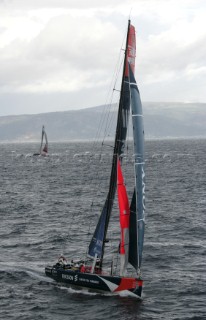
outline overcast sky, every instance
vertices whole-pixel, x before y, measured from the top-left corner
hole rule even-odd
[[[107,102],[107,95],[119,56],[125,35],[129,15],[136,29],[137,35],[136,78],[140,90],[142,101],[169,102],[206,102],[206,4],[206,0],[105,0],[101,1],[93,0],[0,0],[0,115],[37,113],[42,112],[70,110],[101,105]]]

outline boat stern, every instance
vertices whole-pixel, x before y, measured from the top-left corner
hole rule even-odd
[[[137,280],[137,285],[133,292],[134,294],[140,297],[141,297],[142,293],[143,284],[143,280]]]
[[[135,278],[121,278],[121,281],[119,285],[116,289],[115,292],[119,292],[128,291],[135,295],[136,296],[141,297],[143,284],[143,280],[142,280]]]

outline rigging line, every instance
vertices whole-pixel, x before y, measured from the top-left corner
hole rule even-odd
[[[115,103],[114,102],[110,111],[111,115],[110,120],[108,117],[107,127],[105,129],[105,134],[108,130],[108,132],[112,129],[112,125],[114,122],[115,120],[115,124],[116,123],[118,111],[119,101]],[[113,93],[112,98],[113,98],[115,90],[113,88]],[[116,92],[121,92],[118,90],[116,90]],[[120,96],[118,96],[118,101],[120,98]],[[119,70],[121,69],[122,63],[121,65]]]
[[[107,118],[105,115],[106,122],[107,126],[106,124],[103,140],[102,145],[100,151],[101,154],[103,150],[103,147],[106,136],[106,132],[109,131],[109,127],[111,127],[112,120],[115,121],[111,118],[114,118],[115,114],[113,110],[116,107],[111,103],[110,104],[110,109],[107,115]],[[113,97],[113,93],[111,97],[111,102],[112,102]],[[112,117],[109,118],[109,115],[112,114]],[[99,176],[99,172],[97,172],[98,177]],[[99,184],[100,186],[100,183]]]
[[[115,91],[121,93],[119,92],[121,91],[116,89],[117,83],[117,81],[122,70],[123,66],[124,57],[121,57],[121,62],[117,71],[116,76],[116,77],[113,90],[112,95],[112,99],[114,95],[114,93]],[[111,116],[111,119],[109,123],[108,122],[108,126],[105,130],[109,129],[110,125],[111,127],[112,120],[114,121]],[[120,99],[120,97],[117,98]],[[118,103],[119,105],[119,102]]]
[[[87,241],[87,245],[85,247],[85,260],[86,262],[88,251],[89,238]],[[93,212],[93,200],[90,207],[91,207],[91,212]],[[89,228],[88,232],[90,235],[91,225],[92,224],[89,224]]]
[[[100,136],[104,123],[106,119],[106,116],[108,111],[106,111],[109,107],[110,106],[106,103],[104,106],[104,107],[100,114],[100,118],[98,127],[96,135],[93,140],[92,152],[93,151],[94,151],[96,147],[97,142],[99,141]]]
[[[120,71],[122,68],[123,62],[123,58],[122,58],[120,53],[122,52],[120,50],[119,57],[117,67],[116,74],[115,76],[113,88],[110,101],[110,106],[112,106],[112,103],[114,95],[115,90],[114,90],[117,84],[117,81],[119,77]],[[106,125],[104,133],[104,137],[103,139],[107,138],[106,137],[106,132],[109,131],[109,127],[111,127],[112,119],[112,117],[110,118],[111,119],[110,121],[108,120],[107,123],[107,127]],[[112,112],[111,108],[110,108],[107,119],[108,119],[109,119],[109,114]],[[121,57],[121,61],[120,59]]]
[[[119,67],[119,68],[116,80],[115,86],[116,86],[117,80],[118,76],[119,78],[120,69],[122,72],[122,68],[125,58],[125,53],[126,53],[124,49],[124,56],[122,57],[121,64]],[[113,91],[115,90],[118,91],[116,89],[113,89]]]
[[[120,59],[121,55],[121,51],[120,50],[117,62],[115,68],[115,72],[114,70],[113,74],[110,84],[107,95],[105,106],[109,105],[108,104],[107,101],[109,100],[109,96],[111,91],[112,84],[115,83],[116,85],[119,69]],[[98,137],[100,133],[104,120],[104,116],[101,122],[101,118],[103,117],[100,117],[100,125],[98,127],[99,129],[97,133],[96,137]],[[123,44],[124,40],[123,40],[122,45],[123,47]],[[109,104],[110,107],[111,103],[111,101]],[[124,37],[125,39],[125,36]]]
[[[116,105],[117,104],[111,104],[110,113],[109,115],[108,113],[108,118],[107,125],[106,125],[104,134],[103,141],[104,142],[106,138],[108,138],[111,133],[113,133],[112,130],[113,132],[112,127],[112,125],[116,119],[117,118]]]
[[[117,103],[112,103],[113,101],[114,95],[114,91],[113,91],[111,96],[110,107],[109,111],[107,115],[106,123],[103,136],[103,143],[105,140],[112,128],[112,124],[114,121],[115,115],[116,117],[115,112],[116,114],[115,110],[117,107]]]
[[[108,105],[109,109],[108,115],[106,118],[106,112],[104,113],[104,117],[101,117],[100,120],[100,125],[97,127],[99,128],[95,139],[94,140],[94,147],[95,145],[95,140],[97,141],[101,131],[104,121],[106,120],[106,124],[109,122],[106,119],[108,119],[110,111],[111,111],[111,106],[113,99],[113,90],[112,92],[112,96],[111,96],[109,105],[105,104],[106,108]],[[107,97],[107,101],[109,97],[109,92],[111,92],[111,89],[112,83],[116,83],[114,84],[116,85],[119,72],[120,68],[121,55],[121,51],[120,50],[119,54],[115,69],[115,71],[114,71],[110,86]],[[108,125],[106,125],[105,132],[104,131],[103,142],[106,136],[106,133]],[[122,47],[126,37],[124,34],[124,36],[121,47]],[[106,109],[105,107],[104,109]],[[101,120],[102,118],[102,122]]]
[[[100,124],[99,124],[97,132],[96,137],[94,140],[96,140],[97,142],[97,140],[100,135],[103,125],[106,120],[107,113],[110,111],[107,111],[106,113],[106,109],[110,110],[108,109],[110,109],[110,104],[112,104],[107,102],[109,97],[109,94],[108,94],[105,105],[104,104],[104,108],[101,113],[100,118]],[[111,88],[111,83],[110,86]],[[95,141],[94,142],[95,145]]]
[[[108,121],[109,117],[109,115],[114,107],[114,105],[112,109],[111,106],[112,105],[110,102],[110,108],[108,114],[108,115],[103,117],[102,120],[100,118],[100,126],[98,127],[98,131],[96,136],[94,140],[92,151],[95,149],[97,141],[97,139],[100,135],[104,121],[106,120],[106,127],[104,133],[103,141],[104,143],[104,141],[106,137],[106,131],[110,128],[112,121],[112,117],[110,118],[110,122]],[[119,64],[120,58],[120,52],[119,54],[119,58],[116,69],[115,81],[115,85],[116,85],[119,72],[120,68]],[[114,89],[112,92],[111,99],[110,97],[111,102],[113,101],[114,93]],[[103,142],[100,150],[102,154],[102,152],[103,148]],[[107,109],[107,105],[106,105],[104,109]],[[97,170],[97,174],[99,177],[99,173]],[[100,181],[100,179],[98,180]],[[100,184],[100,182],[98,183]],[[114,82],[114,79],[113,80]]]
[[[103,149],[105,137],[105,133],[104,135],[103,142],[102,142],[100,150],[100,155],[103,153]],[[95,148],[95,142],[93,143],[92,152],[94,152]],[[97,171],[97,175],[99,178],[99,171]],[[109,121],[106,119],[106,117],[105,115],[104,120],[105,120]],[[99,130],[99,134],[100,136],[100,131],[102,130]],[[102,124],[103,126],[103,121]],[[108,116],[107,117],[108,119]],[[97,142],[96,143],[97,145]]]
[[[94,141],[92,146],[92,150],[90,151],[92,151],[92,155],[94,155],[95,149],[97,149],[96,145],[96,141],[95,141]],[[96,136],[96,139],[95,140],[97,139],[100,133],[101,129],[100,129]],[[100,154],[102,154],[102,145],[100,149]],[[99,176],[99,172],[97,170],[97,174],[95,177],[95,179],[97,175],[98,176]],[[87,166],[90,166],[90,163],[88,163]],[[100,121],[100,123],[100,128],[102,125]],[[104,109],[107,107],[106,105]],[[91,180],[94,180],[94,176],[93,179]],[[93,202],[93,199],[92,200]]]

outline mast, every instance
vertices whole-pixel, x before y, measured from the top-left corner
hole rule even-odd
[[[120,155],[124,152],[125,143],[127,132],[127,128],[130,109],[130,97],[129,78],[128,65],[127,60],[131,59],[130,60],[134,70],[134,65],[136,49],[135,35],[135,31],[134,27],[130,23],[130,19],[128,22],[127,38],[126,41],[125,54],[121,87],[121,92],[120,96],[116,130],[114,147],[112,163],[111,173],[110,177],[109,190],[102,212],[93,236],[89,246],[88,254],[93,257],[98,256],[100,259],[102,265],[103,260],[106,237],[110,218],[117,186],[117,160]]]
[[[124,152],[126,134],[125,132],[125,137],[121,137],[123,114],[123,109],[124,105],[123,103],[124,95],[125,76],[127,61],[128,41],[129,37],[130,21],[129,19],[128,24],[127,38],[126,40],[125,55],[124,62],[122,79],[121,88],[121,92],[119,104],[117,123],[115,139],[115,142],[113,154],[112,167],[111,171],[110,180],[109,192],[107,198],[107,204],[108,202],[106,220],[104,234],[103,243],[103,247],[101,260],[103,260],[104,250],[106,237],[110,218],[116,191],[117,183],[117,160],[119,155]],[[129,111],[130,105],[127,110],[128,114],[130,110]]]

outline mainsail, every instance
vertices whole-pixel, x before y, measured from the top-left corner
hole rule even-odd
[[[145,191],[144,154],[144,132],[143,121],[142,106],[139,92],[134,76],[133,71],[131,67],[129,67],[130,86],[131,92],[131,98],[132,118],[133,126],[134,148],[134,155],[135,177],[135,188],[131,204],[130,211],[130,226],[131,224],[130,233],[129,257],[129,261],[134,267],[138,271],[141,266],[143,246],[144,237],[145,219],[144,215],[145,209]]]
[[[47,135],[44,129],[44,134],[46,142],[45,141],[45,145],[43,149],[43,152],[48,153],[48,144]]]
[[[101,259],[101,264],[102,264],[108,226],[115,196],[117,184],[117,159],[124,151],[125,143],[127,132],[128,121],[130,110],[130,93],[129,78],[128,61],[130,61],[132,69],[134,73],[135,62],[136,48],[135,27],[131,25],[129,20],[127,34],[124,63],[120,97],[118,113],[117,119],[117,123],[114,148],[113,155],[112,166],[110,178],[109,191],[104,205],[102,211],[100,218],[89,246],[88,255],[92,257],[97,257]]]
[[[118,192],[118,198],[120,217],[121,237],[119,254],[120,252],[120,276],[124,276],[128,261],[129,243],[129,225],[130,211],[128,198],[125,183],[124,185],[124,180],[121,168],[120,162],[118,159],[117,172],[117,178],[118,184],[117,188]]]
[[[40,149],[40,154],[44,153],[44,154],[48,153],[48,144],[47,135],[45,131],[45,127],[43,125],[42,130],[41,142]],[[45,143],[44,148],[43,146],[43,142],[45,136]],[[41,148],[43,147],[43,149]]]

